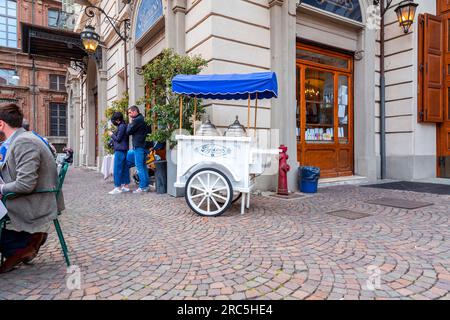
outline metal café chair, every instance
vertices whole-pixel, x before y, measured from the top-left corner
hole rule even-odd
[[[57,199],[62,189],[66,174],[68,170],[69,166],[69,162],[65,161],[67,162],[63,162],[58,174],[58,179],[56,187],[54,189],[42,190],[38,190],[30,194],[49,193],[54,193],[56,198]],[[59,240],[62,250],[66,264],[69,266],[71,265],[69,257],[67,245],[65,241],[61,227],[58,218],[55,218],[53,221]],[[20,197],[21,195],[13,193],[8,193],[3,196],[2,201],[6,206],[8,200],[16,197]],[[2,229],[6,229],[6,225],[8,224],[9,220],[8,216],[6,216],[0,220],[0,239],[1,237]],[[3,255],[1,258],[1,265],[4,261]],[[62,214],[58,211],[58,216]]]

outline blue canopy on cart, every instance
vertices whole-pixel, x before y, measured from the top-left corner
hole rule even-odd
[[[259,72],[261,73],[239,74],[224,74],[202,75],[178,75],[173,78],[172,83],[172,91],[175,93],[205,99],[235,100],[248,99],[248,95],[250,94],[251,99],[255,99],[258,93],[258,99],[269,99],[278,96],[278,87],[276,74],[273,72]]]

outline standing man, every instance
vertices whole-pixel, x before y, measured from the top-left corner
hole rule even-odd
[[[37,254],[47,237],[46,231],[58,212],[64,209],[64,202],[62,196],[56,202],[55,193],[31,193],[37,190],[55,189],[57,182],[57,167],[52,154],[46,144],[32,132],[28,132],[22,127],[23,115],[18,105],[14,103],[0,104],[0,132],[4,133],[7,139],[8,148],[6,153],[5,160],[0,166],[0,173],[3,180],[0,184],[0,197],[10,193],[16,193],[17,197],[7,200],[6,205],[13,230],[2,230],[0,242],[0,252],[7,258],[0,269],[0,273],[8,272],[21,263],[29,263]]]
[[[144,116],[140,112],[138,107],[134,105],[128,108],[128,114],[130,119],[130,123],[127,128],[127,135],[132,136],[132,143],[135,155],[135,163],[139,178],[139,188],[132,193],[141,193],[149,191],[149,181],[148,170],[146,166],[146,156],[148,152],[146,149],[146,138],[150,131],[148,126],[145,121]]]

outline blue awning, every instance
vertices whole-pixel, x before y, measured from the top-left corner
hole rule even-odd
[[[278,96],[278,87],[276,74],[273,72],[259,72],[261,73],[239,74],[225,74],[203,75],[178,75],[173,78],[172,83],[172,91],[175,93],[205,99],[236,100],[247,100],[250,93],[251,99],[255,99],[258,93],[258,99],[269,99]]]

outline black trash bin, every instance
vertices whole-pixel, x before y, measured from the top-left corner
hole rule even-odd
[[[166,160],[162,160],[160,161],[155,161],[155,173],[156,193],[159,194],[163,194],[167,193],[167,162]]]
[[[316,193],[317,191],[318,186],[318,182],[320,175],[320,168],[316,167],[308,166],[304,166],[306,167],[299,167],[298,175],[299,187],[300,191],[306,193]]]

